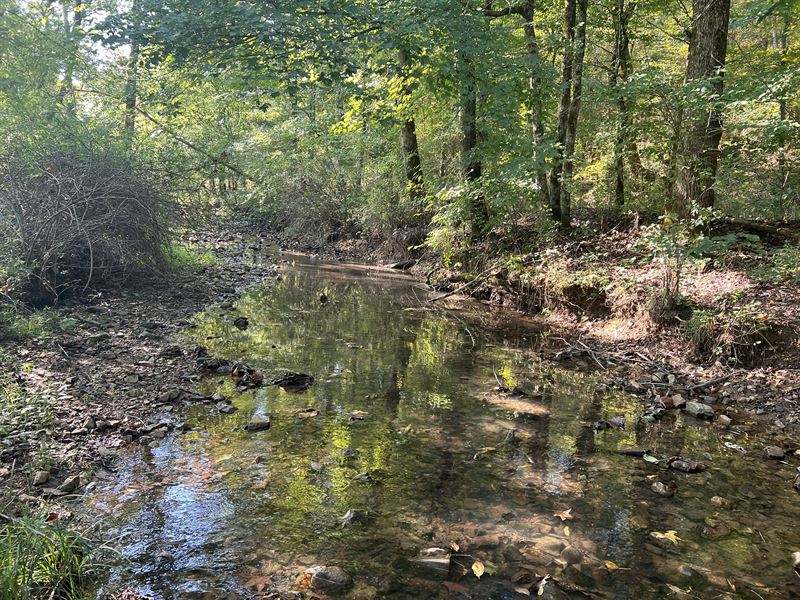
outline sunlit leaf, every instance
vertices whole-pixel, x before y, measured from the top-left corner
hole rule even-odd
[[[481,578],[485,572],[485,567],[484,563],[480,559],[476,559],[472,565],[472,570],[476,577]]]
[[[655,538],[661,540],[665,540],[669,541],[674,544],[678,544],[682,540],[677,536],[677,532],[674,530],[669,530],[663,533],[655,531],[651,532],[650,535]]]

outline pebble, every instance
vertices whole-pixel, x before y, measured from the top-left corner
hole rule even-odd
[[[732,419],[726,415],[721,414],[716,418],[715,422],[719,427],[726,428],[732,423]]]
[[[656,480],[651,486],[651,490],[655,493],[661,496],[668,497],[673,495],[674,493],[669,487],[662,482]]]
[[[219,413],[224,414],[230,414],[236,411],[236,407],[223,401],[219,401],[221,402],[217,402],[216,407]]]
[[[767,446],[764,450],[764,456],[769,459],[776,460],[783,460],[785,457],[785,452],[782,448],[775,446]]]
[[[709,419],[714,417],[714,411],[712,407],[707,404],[694,401],[687,402],[684,410],[689,414],[697,418],[707,418]]]
[[[45,485],[48,481],[51,474],[47,471],[42,470],[36,473],[33,478],[33,486],[40,486]]]
[[[61,485],[56,489],[60,492],[65,493],[70,493],[74,491],[78,488],[80,481],[80,477],[77,475],[72,475],[74,476],[67,477]]]
[[[315,566],[305,571],[305,575],[310,575],[310,584],[313,589],[324,591],[335,591],[344,589],[350,587],[353,581],[351,576],[338,566]]]
[[[722,497],[718,496],[713,496],[710,500],[710,502],[714,505],[718,507],[723,507],[727,505],[728,503],[726,499]]]

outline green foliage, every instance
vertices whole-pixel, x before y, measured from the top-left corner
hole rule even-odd
[[[699,353],[723,359],[732,363],[755,360],[766,348],[772,348],[781,344],[781,327],[755,303],[738,304],[734,303],[730,308],[714,311],[707,309],[698,309],[693,311],[691,317],[683,323],[684,333],[692,342]]]
[[[86,584],[94,568],[91,547],[83,537],[56,524],[37,518],[6,520],[0,527],[0,597],[22,600],[79,600],[86,597]]]
[[[778,281],[790,283],[800,283],[800,246],[792,245],[788,245],[769,252],[756,266],[751,269],[751,275],[758,279],[768,281]]]
[[[190,245],[186,245],[177,243],[173,243],[164,251],[168,261],[167,265],[170,269],[195,271],[205,267],[217,265],[221,262],[211,251],[196,248]]]

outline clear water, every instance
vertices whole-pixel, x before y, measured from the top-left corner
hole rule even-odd
[[[426,293],[412,278],[375,269],[327,265],[299,258],[285,268],[281,279],[245,294],[232,310],[215,309],[200,315],[188,336],[219,357],[242,360],[270,376],[289,370],[313,374],[317,381],[306,393],[290,393],[272,386],[236,395],[231,378],[215,376],[203,380],[207,392],[220,391],[232,398],[238,412],[220,416],[212,405],[193,406],[187,420],[192,430],[169,437],[154,449],[135,450],[123,458],[117,479],[98,488],[90,499],[91,512],[110,529],[120,550],[104,592],[130,587],[155,598],[250,598],[296,589],[296,577],[311,565],[337,565],[354,576],[355,585],[342,595],[349,598],[526,598],[522,590],[547,574],[543,598],[788,598],[800,595],[800,580],[792,568],[791,552],[800,550],[800,498],[791,486],[795,465],[764,460],[757,427],[742,422],[728,432],[676,413],[655,424],[635,425],[642,401],[617,391],[597,391],[598,375],[566,369],[541,360],[535,350],[547,345],[549,337],[513,315],[470,305],[451,312],[425,303]],[[658,459],[678,455],[707,461],[708,471],[684,475],[617,451],[626,446],[648,447]],[[460,549],[447,572],[416,561],[431,548],[448,549],[453,543]],[[243,427],[254,412],[270,414],[273,422],[268,432],[244,432]],[[624,414],[626,428],[595,432],[592,421]],[[350,508],[366,512],[366,518],[343,528],[340,520]],[[498,380],[529,393],[522,399],[497,392]],[[662,498],[650,489],[657,479],[675,488],[675,496]],[[231,325],[237,315],[247,315],[251,325],[243,332]],[[477,558],[488,570],[479,580],[470,569]],[[677,543],[650,535],[675,531]],[[747,454],[724,446],[725,441],[745,447]],[[713,495],[726,499],[724,508],[710,502]],[[319,416],[298,413],[305,408],[318,409]],[[353,478],[367,471],[369,482]]]

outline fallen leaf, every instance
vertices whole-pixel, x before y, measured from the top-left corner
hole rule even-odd
[[[571,513],[572,508],[568,508],[568,509],[558,512],[554,513],[554,517],[559,517],[562,521],[574,518]]]
[[[670,530],[663,533],[655,531],[651,532],[650,535],[655,538],[661,540],[667,540],[676,545],[682,540],[677,536],[677,532],[674,530]]]
[[[455,542],[451,542],[449,546],[453,552],[457,552],[456,553],[460,551],[460,546]]]
[[[261,593],[268,584],[269,586],[272,582],[272,578],[265,576],[254,576],[245,582],[245,586],[249,588],[255,589],[256,592]]]
[[[480,559],[476,559],[472,565],[472,570],[476,577],[481,578],[485,571],[485,565]]]
[[[643,458],[646,462],[654,464],[659,464],[660,460],[653,456],[648,454],[644,454]]]
[[[608,560],[604,561],[605,566],[608,570],[613,571],[619,569],[618,565],[612,561]]]
[[[563,530],[563,534],[565,537],[569,537],[571,531],[570,530],[569,526],[565,526]]]

